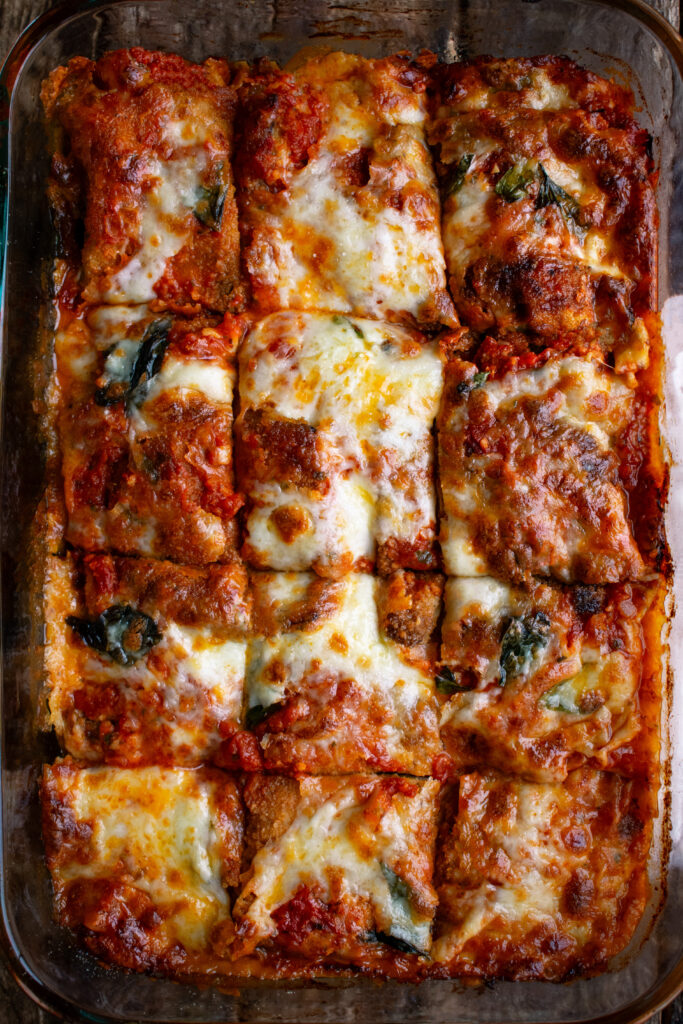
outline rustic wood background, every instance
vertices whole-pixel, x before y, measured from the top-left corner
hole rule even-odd
[[[38,1008],[17,986],[8,968],[4,955],[0,950],[0,1024],[57,1024],[58,1018]],[[19,34],[31,21],[53,5],[49,0],[0,0],[0,64]],[[647,1024],[683,1024],[683,994],[670,1007],[652,1017]],[[652,6],[661,12],[676,28],[680,26],[682,5],[681,0],[651,0]]]

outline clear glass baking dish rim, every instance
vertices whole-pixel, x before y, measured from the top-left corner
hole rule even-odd
[[[23,67],[35,48],[51,30],[61,27],[80,15],[120,6],[137,5],[141,0],[62,0],[29,23],[11,48],[0,71],[0,346],[3,342],[9,207],[9,126],[13,89]],[[2,914],[0,925],[0,940],[12,974],[17,984],[39,1007],[65,1021],[80,1021],[101,1024],[115,1024],[118,1018],[93,1014],[75,1007],[39,980],[24,963],[11,938],[4,885],[0,884],[0,907]],[[644,0],[589,0],[594,6],[615,9],[629,15],[650,30],[662,42],[674,61],[683,80],[683,36],[657,11]],[[627,1024],[643,1024],[669,1004],[683,989],[683,958],[656,987],[655,993],[639,995],[629,1008],[635,1010],[636,1016],[629,1014]],[[624,1010],[585,1020],[584,1024],[626,1024]],[[2,823],[2,791],[0,787],[0,828]],[[0,874],[5,869],[0,854]],[[144,4],[153,4],[158,0],[144,0]],[[0,686],[0,706],[3,700]]]

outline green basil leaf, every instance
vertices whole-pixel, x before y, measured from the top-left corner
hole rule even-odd
[[[468,397],[471,392],[480,388],[485,384],[489,376],[488,371],[479,371],[474,374],[472,378],[460,382],[456,387],[456,392],[463,397]]]
[[[596,663],[589,663],[583,665],[579,672],[573,676],[557,684],[543,694],[539,699],[540,704],[550,710],[559,711],[576,715],[590,715],[601,707],[605,701],[599,691],[600,681],[600,665]]]
[[[549,177],[543,165],[539,162],[538,166],[539,188],[535,206],[540,209],[552,204],[558,205],[566,221],[570,221],[574,226],[579,224],[581,209],[578,201]]]
[[[109,351],[106,358],[100,385],[95,391],[94,400],[99,406],[109,406],[125,400],[127,410],[142,403],[148,391],[151,379],[160,370],[169,340],[169,334],[172,324],[170,317],[153,321],[146,329],[140,341],[125,338],[115,344]]]
[[[541,696],[539,702],[545,707],[550,710],[562,711],[574,714],[580,714],[580,709],[576,701],[576,694],[571,680],[566,680],[553,687]]]
[[[537,653],[548,645],[550,638],[550,620],[542,611],[528,616],[513,618],[507,628],[502,640],[499,664],[500,670],[500,685],[504,686],[509,678],[527,674]]]
[[[468,153],[463,155],[457,163],[449,165],[444,181],[442,185],[442,190],[444,198],[454,195],[464,184],[465,178],[474,158],[474,154]]]
[[[221,162],[216,168],[216,180],[208,186],[200,185],[195,192],[197,197],[193,211],[198,220],[207,227],[215,231],[220,229],[228,188],[222,180],[223,166]]]
[[[140,406],[144,401],[149,390],[152,379],[160,371],[169,341],[169,333],[173,322],[167,318],[156,321],[149,325],[144,334],[131,373],[130,384],[126,398],[127,409]]]
[[[392,934],[377,930],[373,930],[363,935],[363,940],[367,942],[374,942],[384,944],[401,952],[425,957],[426,953],[421,949],[407,941]]]
[[[112,605],[94,620],[69,615],[65,621],[79,636],[83,642],[100,653],[106,655],[121,666],[129,666],[147,654],[163,637],[154,619],[143,612],[129,605]]]
[[[536,175],[534,166],[528,163],[515,163],[500,178],[494,188],[495,193],[509,203],[523,199],[527,194],[528,187],[534,179]]]
[[[284,701],[279,702],[275,702],[267,706],[258,704],[252,706],[247,709],[245,717],[245,725],[248,730],[253,730],[273,714],[284,707]]]
[[[385,862],[380,862],[380,867],[388,885],[390,897],[390,913],[391,921],[389,929],[375,934],[390,936],[395,947],[397,942],[404,943],[406,947],[410,947],[409,951],[424,955],[430,934],[430,927],[427,921],[415,922],[412,907],[413,890],[409,883],[399,876]]]
[[[467,692],[470,688],[461,684],[448,666],[443,666],[437,673],[435,677],[435,685],[438,692],[448,696],[462,692]]]
[[[126,399],[130,385],[130,381],[137,354],[140,346],[140,341],[128,338],[124,338],[111,347],[107,353],[102,374],[100,378],[101,384],[96,388],[94,399],[96,404],[104,407],[116,404]]]

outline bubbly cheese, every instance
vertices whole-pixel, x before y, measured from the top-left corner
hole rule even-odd
[[[432,459],[430,432],[442,389],[442,366],[434,344],[416,345],[402,329],[335,315],[284,313],[265,318],[250,333],[241,352],[240,394],[241,408],[272,408],[280,417],[307,422],[334,454],[328,494],[312,496],[284,481],[253,482],[248,489],[255,506],[247,521],[249,544],[265,565],[275,568],[300,570],[348,553],[355,559],[373,556],[374,543],[394,537],[410,541],[422,531],[433,531],[435,510],[430,468]],[[273,523],[273,510],[292,504],[307,511],[307,526],[293,539],[284,540]]]

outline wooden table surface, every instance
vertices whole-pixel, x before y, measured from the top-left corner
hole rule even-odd
[[[57,1018],[39,1008],[18,988],[8,968],[4,954],[0,950],[0,1024],[57,1024]],[[0,0],[0,64],[14,41],[27,24],[54,4],[49,0]],[[651,1018],[648,1024],[683,1024],[683,993],[674,1003],[662,1012]],[[649,0],[677,29],[681,23],[681,12],[683,4],[680,0]]]

